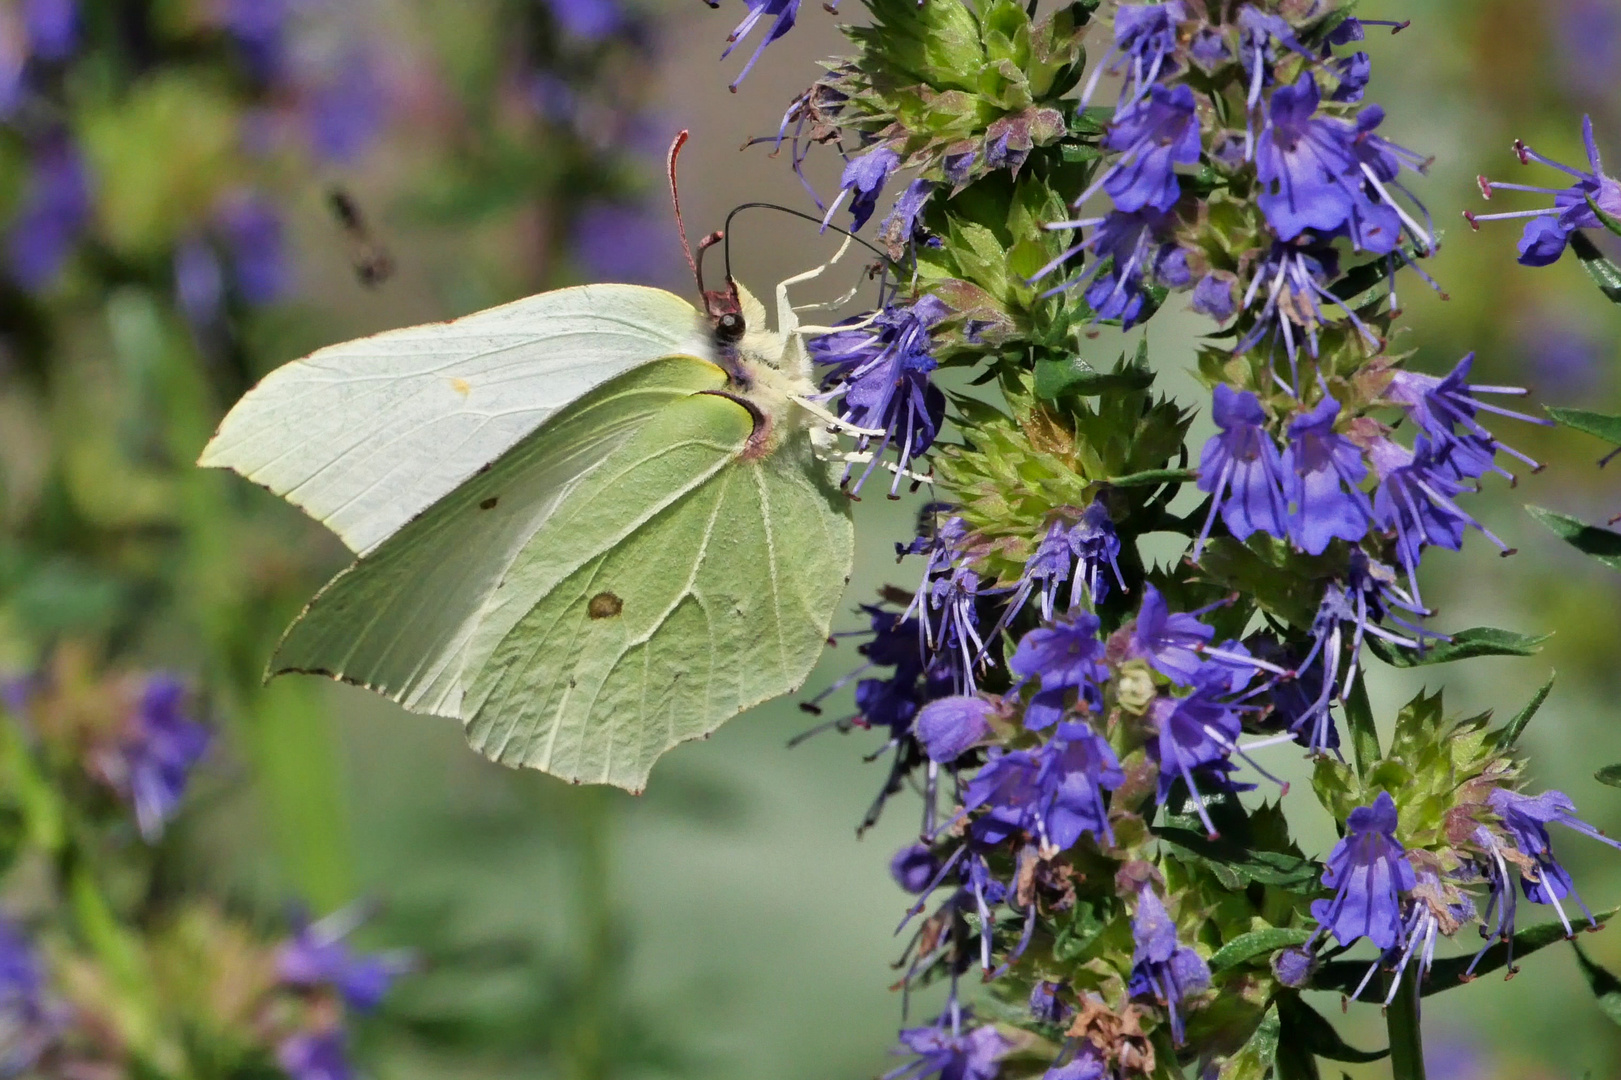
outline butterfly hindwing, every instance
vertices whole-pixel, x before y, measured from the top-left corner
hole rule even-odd
[[[752,426],[746,410],[723,398],[705,395],[673,406],[648,426],[648,437],[616,454],[626,471],[606,468],[535,534],[504,584],[507,617],[494,610],[478,630],[472,654],[489,658],[470,680],[465,714],[471,743],[494,760],[537,768],[569,779],[641,789],[656,758],[680,742],[705,736],[744,709],[800,687],[824,647],[833,613],[850,573],[854,537],[847,499],[835,489],[827,464],[816,459],[804,428],[772,455],[745,461],[738,442],[713,469],[704,454],[706,438],[725,430],[745,442]]]

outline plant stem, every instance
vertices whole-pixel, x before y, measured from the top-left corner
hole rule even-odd
[[[1420,997],[1417,979],[1417,965],[1410,965],[1409,970],[1403,973],[1397,994],[1386,1012],[1393,1080],[1425,1080],[1425,1069],[1422,1045],[1420,1014]]]

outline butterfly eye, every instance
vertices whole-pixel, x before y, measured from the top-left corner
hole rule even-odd
[[[739,340],[745,332],[745,323],[741,314],[734,312],[729,312],[720,316],[716,323],[715,336],[718,342],[722,344],[732,344]]]

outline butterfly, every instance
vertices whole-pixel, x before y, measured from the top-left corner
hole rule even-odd
[[[776,329],[767,329],[765,308],[739,284],[704,294],[706,313],[667,291],[624,284],[587,285],[547,292],[448,322],[401,329],[323,349],[272,372],[232,408],[198,461],[201,466],[228,468],[280,495],[335,532],[358,558],[321,590],[283,636],[268,672],[321,673],[386,695],[412,711],[459,719],[472,746],[494,761],[639,792],[658,757],[683,741],[702,738],[750,706],[798,689],[821,654],[853,564],[851,500],[839,490],[829,443],[840,423],[816,402],[809,358],[787,288],[821,269],[779,285]]]

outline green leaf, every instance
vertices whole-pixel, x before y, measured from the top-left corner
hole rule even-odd
[[[1550,693],[1555,681],[1556,673],[1551,672],[1549,678],[1527,703],[1504,727],[1494,734],[1495,745],[1500,750],[1505,750],[1515,745],[1529,722],[1545,702]]]
[[[1268,1009],[1260,1024],[1242,1048],[1223,1064],[1218,1075],[1218,1080],[1265,1080],[1271,1072],[1276,1061],[1281,1034],[1281,1022],[1277,1008],[1274,1006]]]
[[[1546,406],[1545,410],[1557,423],[1596,437],[1617,446],[1621,446],[1621,416],[1614,416],[1583,410]]]
[[[1128,487],[1155,486],[1165,483],[1182,483],[1197,479],[1197,472],[1189,469],[1161,469],[1145,471],[1108,479],[1106,483],[1115,487]]]
[[[1296,993],[1291,992],[1278,995],[1277,1003],[1282,1021],[1284,1039],[1298,1041],[1301,1046],[1312,1054],[1337,1062],[1350,1063],[1369,1063],[1381,1060],[1389,1055],[1389,1050],[1365,1051],[1357,1049],[1346,1043],[1332,1024]]]
[[[1316,893],[1322,868],[1317,862],[1302,857],[1275,852],[1252,850],[1220,838],[1212,840],[1193,830],[1176,827],[1162,827],[1153,831],[1164,842],[1181,851],[1183,857],[1202,864],[1222,878],[1243,883],[1257,883],[1299,892]]]
[[[1573,517],[1540,507],[1528,505],[1526,509],[1536,519],[1575,548],[1613,569],[1621,570],[1621,533],[1595,526],[1588,525]]]
[[[1608,766],[1595,772],[1595,779],[1599,782],[1608,786],[1621,788],[1621,764]]]
[[[1621,980],[1604,968],[1591,961],[1576,942],[1572,940],[1572,946],[1576,954],[1578,962],[1598,1003],[1601,1010],[1614,1023],[1621,1027]]]
[[[1453,634],[1450,641],[1439,642],[1422,650],[1396,648],[1374,638],[1367,643],[1381,660],[1393,667],[1402,668],[1420,667],[1485,656],[1534,656],[1551,635],[1532,637],[1497,628],[1476,627]]]
[[[1613,303],[1621,303],[1621,269],[1604,256],[1592,240],[1579,230],[1571,234],[1570,243],[1578,258],[1603,293]]]
[[[1588,205],[1605,229],[1617,236],[1621,236],[1621,219],[1611,214],[1602,207],[1592,194],[1588,193],[1585,198]]]
[[[1273,927],[1244,933],[1223,946],[1209,959],[1209,966],[1214,971],[1220,971],[1243,964],[1258,957],[1267,956],[1280,949],[1302,944],[1310,938],[1312,932],[1306,929]]]
[[[1121,358],[1112,371],[1106,372],[1096,369],[1077,356],[1072,355],[1061,358],[1038,360],[1035,366],[1035,393],[1043,399],[1054,400],[1065,395],[1094,396],[1109,393],[1146,390],[1155,380],[1155,373],[1144,365]]]
[[[1354,990],[1367,971],[1368,961],[1341,961],[1328,962],[1318,969],[1311,984],[1313,989],[1334,990],[1347,994]],[[1421,991],[1424,997],[1450,990],[1464,983],[1463,975],[1473,959],[1471,955],[1436,960]],[[1542,924],[1516,934],[1513,939],[1513,955],[1518,960],[1566,938],[1564,924],[1556,922]],[[1505,967],[1507,954],[1503,942],[1495,942],[1486,952],[1474,969],[1474,977],[1492,973]],[[1621,911],[1619,907],[1596,913],[1595,923],[1602,926]]]
[[[1345,715],[1352,740],[1358,776],[1365,778],[1382,756],[1378,740],[1377,730],[1365,684],[1363,671],[1359,671],[1350,693],[1344,700]]]

